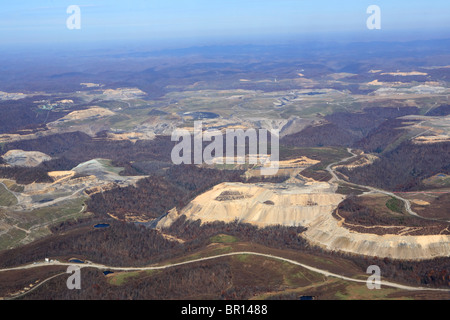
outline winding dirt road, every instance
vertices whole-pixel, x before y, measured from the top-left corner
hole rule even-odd
[[[370,190],[371,192],[380,193],[393,197],[402,201],[404,204],[406,211],[411,215],[422,219],[443,222],[450,222],[450,220],[443,220],[431,218],[424,217],[419,215],[411,209],[411,204],[409,200],[401,197],[391,192],[369,186],[366,185],[362,185],[342,180],[338,177],[333,168],[335,166],[339,164],[357,157],[358,155],[352,152],[351,148],[347,148],[347,150],[352,156],[330,164],[325,169],[332,175],[332,179],[329,181],[330,183],[335,182],[341,182],[353,186]]]
[[[136,267],[116,267],[93,263],[80,264],[74,263],[64,263],[56,261],[48,263],[31,264],[12,268],[0,269],[0,272],[4,272],[16,270],[21,270],[35,268],[45,266],[77,266],[81,268],[94,268],[102,270],[129,271],[137,271],[160,270],[166,269],[178,266],[184,265],[226,257],[240,255],[250,255],[263,257],[282,261],[305,268],[306,269],[323,275],[327,277],[332,277],[352,282],[366,284],[368,280],[357,279],[341,275],[317,268],[289,259],[278,256],[254,252],[242,251],[244,252],[236,252],[223,254],[176,263],[160,266]],[[391,287],[394,288],[411,291],[423,291],[450,292],[450,289],[430,288],[409,286],[381,280],[381,286]],[[44,280],[47,281],[62,274],[59,274]]]

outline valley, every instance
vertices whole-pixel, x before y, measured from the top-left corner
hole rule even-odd
[[[367,49],[361,42],[349,46],[334,44],[307,52],[301,47],[253,46],[204,47],[149,53],[106,52],[96,65],[87,55],[65,66],[56,58],[52,68],[39,72],[39,81],[0,79],[0,295],[1,299],[298,299],[305,295],[323,299],[449,299],[450,277],[450,133],[448,56],[432,40],[418,57],[415,52],[417,43],[401,43],[396,53],[390,53],[390,43],[381,43],[370,55],[381,54],[376,60],[359,54]],[[264,129],[278,131],[279,150],[275,175],[261,175],[263,164],[248,161],[258,156],[246,145],[243,163],[229,163],[223,159],[237,160],[238,156],[226,154],[207,164],[175,164],[171,154],[176,142],[171,136],[177,128],[192,133],[200,120],[204,131],[224,132],[228,129]],[[78,293],[66,289],[64,271],[70,265],[80,266],[87,289]],[[382,269],[382,290],[367,289],[367,267],[374,264]],[[227,152],[226,140],[217,146]]]

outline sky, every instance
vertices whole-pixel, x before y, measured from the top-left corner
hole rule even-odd
[[[0,45],[49,44],[82,44],[115,41],[142,41],[179,44],[207,42],[211,43],[254,42],[281,39],[288,41],[306,39],[335,38],[337,34],[352,34],[359,40],[388,40],[393,37],[402,37],[408,40],[450,38],[450,0],[430,0],[426,1],[408,0],[215,0],[130,0],[126,1],[106,0],[16,0],[0,2]],[[370,5],[378,5],[381,11],[381,30],[369,30],[365,24],[370,15],[366,11]],[[71,5],[79,5],[82,28],[70,30],[65,21],[70,17],[66,9]]]

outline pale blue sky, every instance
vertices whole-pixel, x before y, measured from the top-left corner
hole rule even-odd
[[[392,33],[405,33],[418,38],[450,38],[450,1],[446,0],[419,1],[415,0],[229,0],[130,0],[126,1],[104,0],[7,0],[0,3],[0,43],[7,44],[40,43],[95,42],[121,40],[157,41],[175,39],[211,39],[219,43],[239,39],[249,39],[271,37],[281,35],[291,37],[314,35],[318,33],[351,33],[361,34],[368,38],[375,36],[380,40],[380,35],[388,37]],[[381,7],[382,29],[370,32],[366,29],[367,7],[373,3]],[[66,21],[69,16],[66,12],[67,7],[72,4],[79,5],[81,9],[81,30],[67,30]]]

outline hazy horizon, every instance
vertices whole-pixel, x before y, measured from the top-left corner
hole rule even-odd
[[[319,1],[295,1],[291,0],[271,1],[256,1],[252,0],[240,1],[213,1],[197,0],[188,2],[177,0],[164,2],[135,0],[127,2],[98,0],[81,2],[48,0],[40,1],[23,0],[2,4],[2,11],[0,15],[0,36],[3,48],[14,47],[64,46],[93,47],[115,43],[122,44],[133,43],[153,46],[157,49],[189,47],[203,45],[264,44],[271,44],[307,41],[335,41],[339,42],[382,41],[406,41],[450,38],[450,21],[447,16],[450,11],[450,3],[443,1],[433,1],[433,5],[420,1],[366,1],[350,0],[343,3],[329,0]],[[381,30],[367,30],[366,21],[370,15],[366,11],[371,4],[377,4],[381,10]],[[81,9],[81,30],[68,30],[66,22],[71,14],[67,13],[67,8],[75,3]]]

